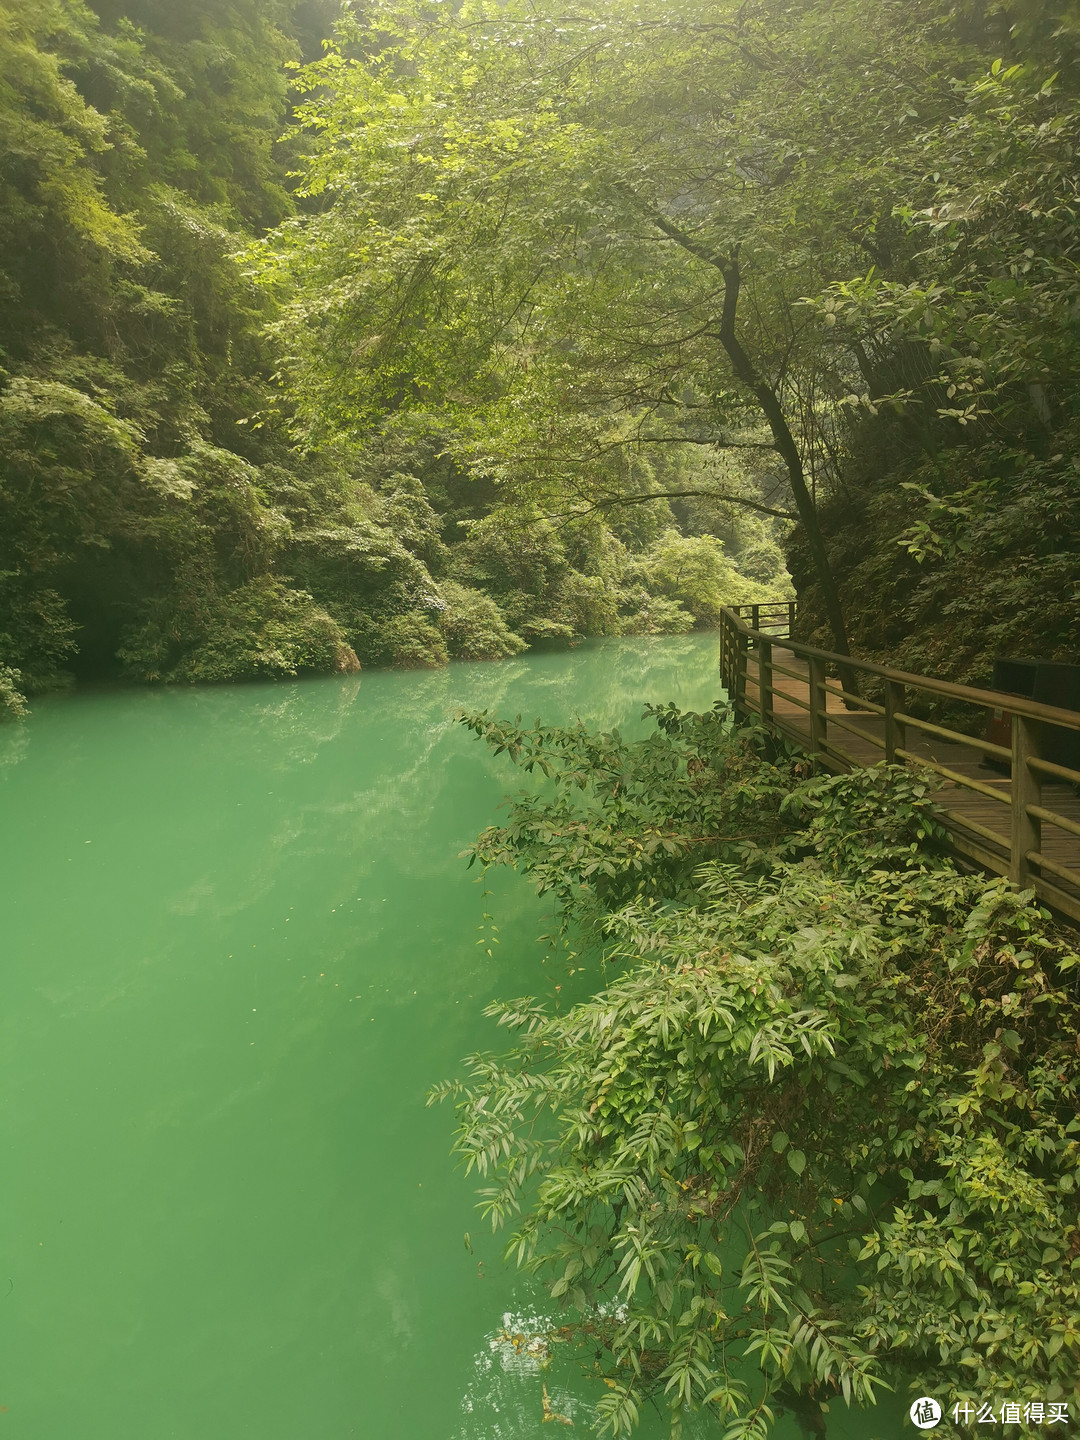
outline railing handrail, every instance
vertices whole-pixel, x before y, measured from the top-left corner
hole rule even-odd
[[[765,726],[808,751],[816,765],[835,770],[877,763],[867,757],[866,745],[888,763],[912,764],[937,776],[939,815],[957,851],[994,873],[1005,875],[1076,921],[1080,921],[1080,867],[1071,851],[1045,854],[1043,823],[1060,833],[1080,839],[1080,818],[1066,800],[1044,801],[1043,786],[1063,782],[1080,787],[1080,768],[1057,762],[1054,733],[1080,731],[1080,712],[1004,691],[971,687],[846,656],[792,639],[796,606],[787,601],[787,633],[757,628],[771,601],[747,607],[724,606],[720,626],[720,674],[736,712],[756,714]],[[1009,716],[1010,745],[916,716],[907,697],[920,692]],[[965,771],[961,762],[934,751],[928,737],[983,751],[983,758],[1007,763],[1010,773],[1007,792]],[[882,702],[855,694],[858,673],[882,680]],[[980,797],[973,806],[945,792],[954,786]],[[806,662],[806,674],[781,663],[785,652]],[[777,686],[776,675],[796,681],[797,691]],[[746,625],[738,611],[749,607],[755,625]],[[912,727],[923,740],[913,746],[907,735]],[[841,679],[830,684],[827,667],[835,667]],[[830,696],[843,701],[845,709],[830,709]],[[748,677],[754,689],[753,700],[747,697]],[[995,815],[984,813],[987,799]]]
[[[1080,712],[1039,702],[1010,692],[977,688],[903,671],[819,648],[789,638],[783,637],[785,646],[794,654],[832,664],[848,666],[859,672],[989,709],[1005,709],[1029,718],[1080,731]],[[738,632],[753,640],[760,639],[774,645],[781,637],[751,628],[742,621],[734,607],[723,607]],[[771,605],[775,602],[760,602]]]

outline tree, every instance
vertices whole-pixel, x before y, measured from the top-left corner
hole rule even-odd
[[[257,465],[267,455],[237,423],[266,396],[270,363],[259,327],[266,306],[232,258],[249,224],[276,221],[290,206],[271,148],[285,106],[285,7],[271,17],[238,3],[227,17],[195,4],[90,6],[71,0],[29,6],[13,0],[0,16],[0,228],[0,424],[5,442],[0,484],[0,652],[31,688],[52,682],[74,658],[89,673],[115,668],[117,650],[145,628],[150,611],[162,619],[172,657],[205,639],[201,621],[280,552],[283,520],[259,494]],[[270,603],[279,593],[272,585],[259,591]]]
[[[1080,638],[1071,596],[1077,568],[1076,452],[1076,261],[1080,252],[1074,159],[1080,116],[1079,72],[1067,24],[1050,37],[1054,9],[1033,5],[1015,13],[1022,23],[1008,40],[1013,64],[988,57],[983,72],[954,86],[962,107],[948,122],[923,132],[924,172],[910,177],[895,222],[911,258],[906,274],[871,272],[832,284],[814,307],[823,346],[856,358],[859,367],[843,404],[852,417],[838,468],[837,505],[825,520],[834,555],[852,577],[852,618],[863,649],[902,666],[989,684],[994,657],[1015,652],[1074,659]]]
[[[274,305],[240,270],[238,251],[294,209],[286,172],[298,137],[280,137],[289,102],[288,58],[318,54],[331,1],[177,0],[54,0],[34,6],[11,0],[0,17],[0,333],[0,427],[6,444],[0,478],[0,645],[6,690],[58,683],[70,667],[85,675],[124,674],[148,681],[268,674],[346,663],[438,664],[450,655],[495,657],[517,652],[524,640],[690,625],[693,617],[654,592],[638,557],[663,526],[680,523],[665,503],[644,495],[660,469],[672,491],[691,467],[677,458],[633,465],[642,502],[619,538],[596,515],[577,519],[560,537],[545,531],[547,578],[518,585],[496,560],[538,513],[530,502],[484,526],[498,498],[493,484],[471,486],[444,450],[439,423],[402,424],[370,444],[351,437],[316,457],[288,443],[287,415],[270,382],[278,358],[264,330]],[[597,472],[611,480],[614,455]]]
[[[818,429],[800,421],[796,379],[821,351],[796,302],[856,265],[891,222],[896,154],[916,164],[916,126],[949,115],[956,104],[943,63],[959,53],[933,6],[915,4],[869,28],[857,6],[723,7],[686,2],[660,11],[475,4],[461,8],[379,4],[342,32],[342,48],[306,74],[311,99],[300,113],[313,144],[303,189],[321,209],[278,230],[256,260],[266,284],[280,287],[286,371],[307,435],[351,433],[407,410],[433,411],[454,427],[458,448],[474,465],[545,499],[614,503],[596,472],[611,450],[687,443],[731,449],[759,470],[778,463],[813,559],[836,649],[848,649],[842,607],[806,475]]]

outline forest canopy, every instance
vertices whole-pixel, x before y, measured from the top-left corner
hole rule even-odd
[[[994,649],[1013,642],[1048,655],[1076,650],[1071,574],[1075,564],[1074,470],[1076,14],[1070,6],[909,4],[834,3],[575,7],[474,3],[459,7],[387,0],[351,10],[336,50],[306,73],[304,193],[319,205],[275,230],[255,259],[282,307],[274,326],[302,434],[354,434],[387,415],[438,417],[459,460],[555,512],[613,514],[629,497],[611,461],[696,446],[726,462],[715,491],[750,499],[798,518],[789,553],[810,633],[843,651],[850,631],[863,649],[981,679]],[[951,655],[932,637],[943,610],[950,619]]]
[[[255,239],[320,208],[296,183],[305,141],[295,128],[298,66],[319,56],[339,17],[339,5],[309,0],[265,4],[180,0],[176,4],[5,0],[0,9],[0,335],[0,667],[0,709],[21,714],[24,694],[74,675],[210,681],[387,664],[421,665],[510,655],[539,640],[568,643],[587,634],[678,632],[713,623],[720,604],[785,591],[784,519],[707,498],[695,505],[643,502],[610,523],[602,513],[551,517],[535,497],[503,494],[496,473],[460,464],[439,417],[378,414],[372,424],[315,444],[297,434],[298,397],[280,392],[279,300],[254,284],[243,255]],[[644,499],[653,490],[688,488],[688,475],[715,489],[721,457],[694,449],[611,460],[611,484]]]
[[[69,675],[195,681],[501,656],[590,634],[669,633],[713,625],[722,604],[799,592],[805,636],[909,666],[978,681],[1008,648],[1065,658],[1076,652],[1075,562],[1077,17],[1071,3],[884,3],[798,3],[550,6],[546,4],[207,0],[5,0],[0,9],[0,321],[0,660],[4,706]]]

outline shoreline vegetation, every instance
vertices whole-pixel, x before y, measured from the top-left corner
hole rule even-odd
[[[0,32],[0,452],[0,715],[24,714],[27,695],[70,678],[188,683],[504,656],[541,641],[709,628],[719,605],[798,593],[804,638],[945,678],[986,682],[995,655],[1027,652],[1070,661],[1077,653],[1077,212],[1074,159],[1080,126],[1080,32],[1066,0],[924,0],[887,8],[872,25],[858,2],[706,7],[689,0],[651,12],[610,2],[567,18],[559,8],[316,0],[7,0]]]
[[[564,1011],[525,997],[488,1008],[504,1033],[499,1051],[469,1057],[463,1078],[440,1085],[431,1097],[455,1103],[458,1157],[482,1182],[480,1209],[508,1235],[507,1257],[546,1278],[562,1340],[575,1335],[590,1355],[585,1368],[607,1387],[596,1409],[601,1433],[627,1435],[650,1400],[667,1410],[675,1429],[696,1412],[712,1416],[726,1440],[763,1440],[781,1413],[794,1413],[808,1434],[826,1434],[830,1407],[933,1394],[964,1407],[1077,1405],[1080,1344],[1080,1076],[1077,936],[1003,881],[961,871],[949,856],[924,785],[895,766],[824,778],[756,725],[736,725],[725,706],[701,715],[654,708],[655,733],[637,744],[584,728],[525,727],[484,714],[460,717],[480,739],[546,784],[513,798],[506,821],[479,836],[469,863],[516,866],[557,902],[562,940],[603,959],[598,993]]]
[[[294,398],[281,386],[288,348],[271,332],[283,305],[273,286],[256,285],[248,253],[261,236],[320,208],[299,185],[307,148],[297,108],[306,86],[295,66],[318,59],[343,16],[331,0],[174,0],[9,0],[0,27],[0,217],[0,718],[26,714],[26,696],[70,681],[121,678],[146,683],[193,683],[352,670],[356,665],[418,667],[517,654],[532,644],[598,635],[683,633],[713,624],[720,604],[790,589],[782,552],[788,521],[710,498],[677,498],[676,492],[709,489],[725,459],[698,451],[613,454],[605,470],[611,487],[639,500],[656,489],[674,497],[555,518],[539,496],[506,492],[488,466],[470,467],[454,444],[450,418],[391,404],[376,423],[317,437],[301,432]],[[757,482],[734,477],[734,490],[760,500]]]

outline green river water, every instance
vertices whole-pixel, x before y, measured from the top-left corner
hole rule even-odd
[[[521,1440],[542,1434],[541,1383],[582,1434],[592,1389],[567,1359],[544,1373],[497,1338],[544,1314],[543,1289],[509,1269],[474,1211],[473,1186],[450,1161],[451,1111],[425,1108],[425,1092],[472,1050],[498,1046],[499,1034],[480,1012],[490,998],[581,987],[542,963],[545,906],[519,876],[489,877],[486,898],[458,855],[520,778],[448,717],[456,706],[635,728],[644,700],[705,708],[717,697],[715,637],[590,643],[571,653],[421,673],[384,672],[292,684],[178,691],[106,691],[46,699],[0,751],[5,1197],[0,1293],[0,1440]],[[488,957],[478,926],[494,911],[502,941]],[[829,1437],[885,1433],[853,1415]],[[640,1440],[664,1433],[647,1419]]]

